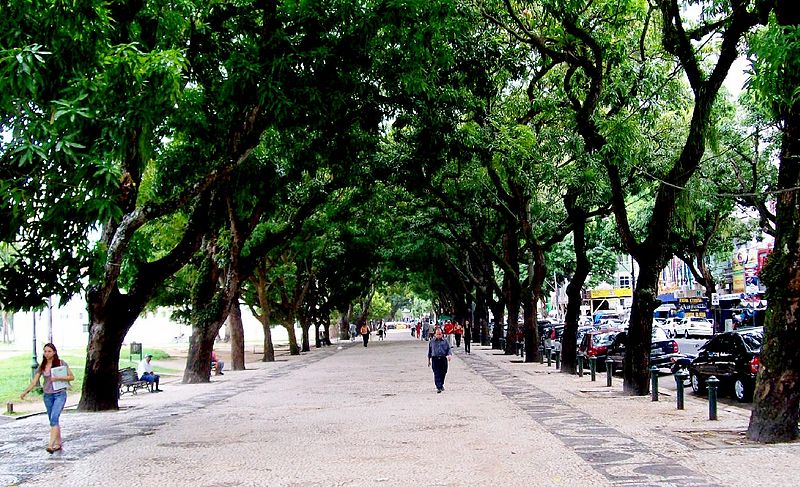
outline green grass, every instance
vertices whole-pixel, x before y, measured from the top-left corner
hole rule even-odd
[[[30,383],[32,359],[31,354],[23,354],[0,360],[0,368],[3,372],[0,376],[0,404],[4,405],[10,401],[15,402],[20,400],[19,396]],[[71,391],[80,391],[83,383],[86,357],[81,351],[73,351],[67,350],[60,354],[62,360],[66,361],[75,376],[71,386]],[[170,358],[168,354],[160,350],[146,350],[144,354],[151,353],[153,357],[154,371],[159,372],[178,372],[172,369],[156,367],[157,360]],[[119,368],[130,367],[135,367],[139,364],[138,356],[129,362],[127,353],[119,360]],[[41,398],[41,393],[35,389],[28,394],[28,399]],[[36,357],[40,362],[42,357],[40,352]],[[1,409],[5,412],[5,406]]]

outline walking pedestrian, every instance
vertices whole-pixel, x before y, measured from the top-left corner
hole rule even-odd
[[[351,323],[349,326],[349,330],[351,342],[355,341],[357,333],[357,331],[355,323]]]
[[[43,359],[27,389],[19,397],[24,400],[26,396],[35,386],[39,385],[40,378],[44,376],[43,399],[49,420],[50,428],[49,442],[46,451],[50,453],[61,450],[62,440],[59,419],[66,402],[67,395],[66,390],[70,382],[74,380],[74,376],[68,365],[58,357],[57,348],[51,343],[46,343],[43,348]]]
[[[464,345],[464,349],[467,354],[471,354],[471,325],[469,320],[466,320],[463,329]]]
[[[360,329],[360,333],[363,339],[363,343],[364,347],[367,347],[368,345],[369,338],[370,334],[370,330],[369,326],[365,323],[361,325]]]
[[[461,345],[461,340],[463,332],[463,328],[461,324],[456,322],[453,332],[455,336],[456,347],[460,347]]]
[[[418,321],[415,328],[416,328],[416,336],[418,339],[422,339],[421,332],[422,325],[421,321]]]
[[[436,327],[434,334],[434,338],[429,342],[428,357],[428,366],[432,368],[434,376],[434,382],[437,389],[437,393],[441,393],[444,389],[445,376],[448,370],[448,363],[452,357],[452,350],[448,341],[443,337],[442,328]]]

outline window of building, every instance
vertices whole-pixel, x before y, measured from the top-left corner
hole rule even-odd
[[[631,277],[627,275],[621,275],[619,276],[619,280],[618,287],[621,288],[631,288]]]

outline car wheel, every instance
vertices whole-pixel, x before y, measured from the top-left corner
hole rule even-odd
[[[692,372],[690,375],[690,381],[693,392],[697,394],[701,394],[706,390],[705,382],[696,373]]]
[[[738,402],[748,402],[752,401],[753,392],[753,388],[749,381],[743,379],[739,377],[737,377],[734,382],[733,386],[734,390],[734,394]]]
[[[687,328],[685,331],[684,329],[684,338],[688,339],[689,337],[689,333]]]

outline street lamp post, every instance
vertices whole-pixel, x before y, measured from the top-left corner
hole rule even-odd
[[[37,352],[36,327],[36,313],[34,310],[32,314],[33,318],[33,330],[32,349],[33,355],[32,353],[31,376],[32,380],[34,376],[38,367]]]

